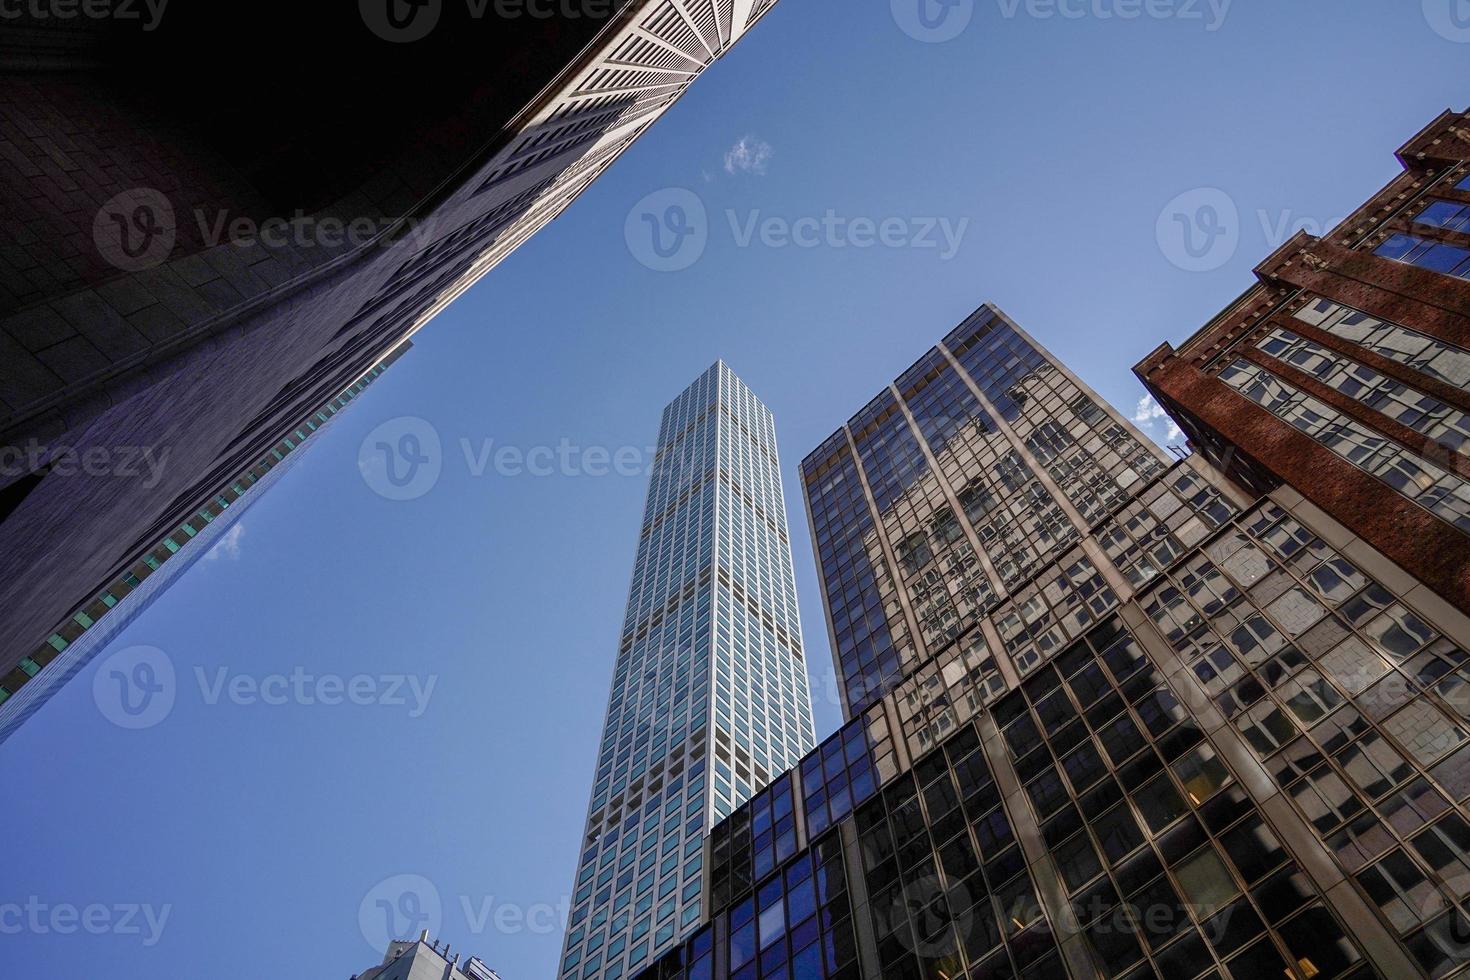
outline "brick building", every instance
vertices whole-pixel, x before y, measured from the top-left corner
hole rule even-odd
[[[1301,232],[1256,267],[1259,282],[1177,349],[1165,343],[1137,365],[1136,373],[1202,452],[1244,485],[1264,490],[1286,484],[1409,571],[1414,578],[1462,611],[1470,612],[1470,270],[1470,115],[1446,112],[1397,152],[1404,172],[1321,240]]]

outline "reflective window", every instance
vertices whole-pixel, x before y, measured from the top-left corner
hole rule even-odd
[[[974,728],[968,725],[858,811],[856,825],[882,977],[964,976],[1016,975],[1058,976],[1063,974],[1057,949]]]
[[[1259,816],[1232,773],[1132,637],[1118,622],[1109,620],[995,704],[994,714],[1089,945],[1108,976],[1150,975],[1148,964],[1162,976],[1191,977],[1224,967],[1235,977],[1270,963],[1279,976],[1287,963],[1311,962],[1314,976],[1337,976],[1362,958]]]
[[[1358,344],[1373,352],[1458,387],[1470,386],[1470,352],[1393,323],[1381,320],[1325,299],[1319,298],[1311,301],[1294,315],[1297,319]]]
[[[1360,469],[1370,473],[1443,520],[1470,534],[1470,481],[1405,450],[1397,444],[1248,361],[1239,358],[1220,372],[1221,380]]]
[[[1405,234],[1397,234],[1392,236],[1374,251],[1379,256],[1413,265],[1443,274],[1463,278],[1470,278],[1470,250]]]
[[[1415,223],[1457,232],[1470,232],[1470,205],[1464,205],[1446,201],[1435,201],[1415,217]]]
[[[1248,742],[1287,797],[1325,842],[1344,872],[1354,877],[1412,952],[1421,958],[1456,920],[1440,918],[1466,897],[1465,821],[1454,805],[1470,796],[1470,703],[1463,697],[1470,658],[1354,565],[1274,504],[1267,503],[1206,546],[1204,555],[1168,573],[1169,580],[1144,597],[1145,609]],[[1277,845],[1253,831],[1228,840],[1233,862],[1262,871],[1274,865]],[[1221,569],[1233,588],[1225,593],[1186,589],[1187,577],[1210,578]],[[1188,793],[1194,781],[1213,782],[1195,759],[1172,767]],[[1209,616],[1201,614],[1205,602],[1216,604]]]
[[[1277,327],[1257,345],[1269,354],[1315,377],[1324,384],[1358,401],[1455,452],[1470,455],[1470,414],[1396,381],[1323,346],[1289,331]]]

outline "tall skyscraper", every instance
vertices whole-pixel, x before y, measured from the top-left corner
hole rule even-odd
[[[717,362],[664,409],[601,742],[559,977],[614,979],[631,975],[697,925],[706,906],[705,833],[714,821],[723,818],[812,748],[814,738],[773,415],[723,362]],[[793,843],[795,818],[789,800],[771,818],[767,834]]]
[[[38,7],[18,8],[0,33],[0,156],[0,441],[0,677],[46,658],[48,644],[89,618],[88,606],[227,480],[272,450],[570,203],[774,6],[774,0],[616,0],[583,4],[413,3],[395,0],[319,5],[263,0],[242,14],[216,4],[160,5],[128,15],[57,17]],[[221,64],[257,64],[270,51],[282,52],[266,72],[220,72]],[[167,464],[149,471],[136,464],[145,451]]]
[[[1169,459],[1003,314],[982,307],[804,460],[802,471],[848,722],[817,749],[711,831],[706,859],[710,898],[703,927],[640,975],[641,980],[752,980],[765,976],[886,980],[975,977],[1443,977],[1470,969],[1470,701],[1470,619],[1291,485],[1230,480],[1210,460],[1239,471],[1227,453]],[[794,811],[795,835],[772,838],[772,813]],[[1443,306],[1449,294],[1431,287],[1417,300]],[[1248,406],[1206,405],[1221,416]]]

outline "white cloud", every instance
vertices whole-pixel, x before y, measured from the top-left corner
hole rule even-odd
[[[245,525],[237,521],[214,546],[205,556],[205,560],[216,560],[222,557],[231,560],[238,560],[241,553],[241,542],[245,533]]]
[[[745,173],[763,175],[767,173],[768,164],[774,153],[773,148],[767,143],[753,136],[748,135],[741,138],[725,155],[724,168],[728,174]]]
[[[1165,411],[1155,400],[1152,395],[1146,394],[1140,400],[1136,409],[1133,421],[1141,426],[1151,426],[1152,422],[1165,416]]]
[[[1133,420],[1143,430],[1152,434],[1157,430],[1157,423],[1163,423],[1165,429],[1163,439],[1167,442],[1181,438],[1184,434],[1174,421],[1157,402],[1152,395],[1147,394],[1138,402]]]

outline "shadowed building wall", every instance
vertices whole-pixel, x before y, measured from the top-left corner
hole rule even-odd
[[[20,659],[50,656],[88,627],[78,618],[104,588],[165,539],[226,481],[268,452],[571,202],[772,6],[772,0],[603,0],[549,5],[555,16],[533,16],[516,4],[366,2],[348,6],[267,2],[240,7],[174,0],[154,22],[138,4],[139,19],[7,19],[0,43],[0,448],[0,688],[26,682]],[[145,449],[166,463],[146,480],[120,463]],[[95,459],[85,472],[56,460]]]

